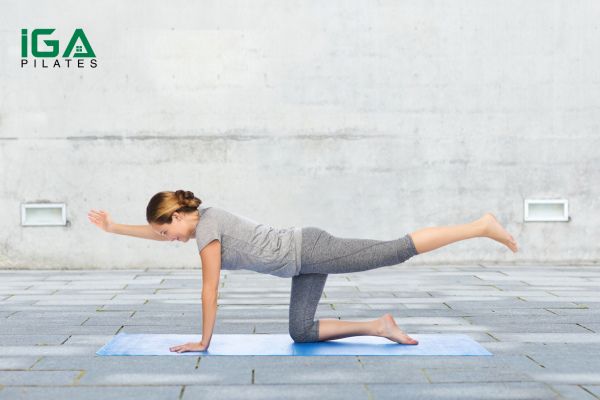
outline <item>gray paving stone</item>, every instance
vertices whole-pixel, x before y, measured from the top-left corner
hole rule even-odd
[[[163,325],[134,325],[130,326],[126,325],[118,332],[121,333],[141,333],[164,334],[168,333],[179,334],[191,334],[196,333],[201,334],[201,326],[194,328],[187,326]],[[216,333],[216,326],[212,333]]]
[[[61,369],[70,370],[82,370],[106,373],[118,372],[127,373],[150,373],[158,371],[167,371],[171,373],[195,372],[195,368],[199,357],[142,356],[101,356],[95,355],[90,355],[63,357],[61,356],[45,356],[41,357],[31,370],[57,370]]]
[[[154,303],[150,305],[143,302],[135,304],[118,304],[114,303],[110,304],[105,303],[98,306],[99,309],[103,311],[148,311],[146,312],[155,311],[160,311],[164,312],[169,310],[175,312],[185,311],[189,312],[193,311],[197,311],[201,309],[201,304],[188,305],[182,304]]]
[[[431,296],[438,297],[443,297],[454,296],[463,297],[467,292],[469,296],[485,296],[487,295],[495,297],[503,297],[515,298],[524,296],[550,298],[556,300],[557,296],[545,291],[533,290],[519,290],[517,291],[513,290],[509,291],[503,290],[493,290],[489,289],[487,290],[472,290],[468,291],[460,290],[427,291]]]
[[[599,398],[600,398],[600,385],[582,385],[583,388],[590,393],[595,396]]]
[[[490,323],[507,324],[555,324],[596,323],[597,317],[586,315],[587,314],[573,316],[561,315],[546,315],[542,316],[534,315],[530,316],[522,315],[495,315],[486,314],[488,315],[466,316],[463,318],[473,324],[486,324]]]
[[[63,288],[56,290],[56,294],[62,296],[66,295],[79,294],[86,294],[90,295],[95,294],[102,295],[109,294],[113,296],[120,294],[153,294],[157,293],[157,289],[153,286],[149,286],[137,288],[131,288],[127,287],[122,289],[85,289],[67,288]]]
[[[27,335],[32,332],[40,332],[46,335],[59,335],[82,334],[105,334],[116,333],[120,327],[120,325],[107,326],[109,325],[95,326],[67,325],[46,325],[41,328],[32,323],[28,325],[13,326],[15,325],[6,325],[0,326],[0,343],[4,343],[3,338],[8,335]]]
[[[200,369],[208,369],[210,370],[222,368],[228,369],[233,368],[248,368],[263,367],[276,368],[282,365],[287,365],[291,367],[307,367],[312,366],[316,368],[320,367],[341,366],[359,365],[358,356],[304,356],[300,357],[278,356],[229,356],[225,357],[221,356],[201,356],[198,365]]]
[[[140,371],[121,372],[115,371],[106,371],[95,369],[87,372],[79,381],[79,385],[132,385],[136,386],[143,385],[156,385],[160,386],[169,385],[194,385],[214,384],[227,385],[250,384],[252,381],[252,370],[248,369],[239,369],[221,370],[213,372],[206,372],[199,369],[187,372],[170,371],[166,370],[161,367],[155,367],[153,371],[144,372]]]
[[[490,298],[488,299],[481,299],[481,301],[463,302],[455,301],[444,301],[450,308],[458,310],[471,310],[484,309],[493,310],[505,308],[521,308],[525,309],[546,308],[582,308],[573,302],[560,302],[556,301],[548,302],[513,300],[502,300],[496,301]]]
[[[109,335],[70,335],[64,345],[82,345],[80,344],[89,345],[98,345],[99,348],[110,341],[114,336],[113,334]]]
[[[580,325],[591,331],[595,332],[596,333],[600,333],[600,323],[592,323],[582,322]]]
[[[600,343],[600,334],[591,333],[495,333],[492,335],[500,341],[534,342],[541,343]]]
[[[58,300],[52,299],[48,300],[39,300],[34,303],[37,305],[68,305],[77,304],[84,305],[82,304],[95,305],[93,304],[106,306],[109,305],[120,305],[118,304],[127,305],[144,304],[146,300],[142,299],[135,299],[119,300],[115,299],[109,300],[79,299],[60,299]]]
[[[40,358],[36,357],[6,357],[0,355],[0,370],[24,369],[28,369]]]
[[[597,400],[598,398],[582,387],[577,385],[554,384],[550,386],[554,391],[561,395],[561,398],[567,400]]]
[[[50,295],[56,292],[52,289],[32,289],[28,287],[24,287],[20,289],[12,288],[0,288],[0,296],[11,296],[24,294],[25,295]]]
[[[534,297],[520,296],[521,299],[525,301],[532,301],[543,302],[545,301],[550,302],[554,302],[554,300],[560,299],[561,301],[570,302],[574,303],[574,304],[587,306],[600,305],[600,297],[583,296],[557,297],[550,298]]]
[[[35,335],[17,334],[12,334],[10,335],[0,335],[0,346],[15,345],[58,345],[65,342],[69,336],[68,334],[58,334],[54,335],[50,334]]]
[[[586,354],[590,356],[600,355],[600,343],[563,343],[555,342],[551,343],[535,342],[516,342],[498,341],[486,343],[485,346],[489,351],[495,354],[523,354],[530,355],[534,357],[538,354],[543,353],[561,354],[566,358],[572,357],[575,354]]]
[[[6,387],[0,391],[0,400],[60,400],[64,399],[75,400],[120,400],[124,399],[133,400],[178,400],[182,391],[182,387],[176,386],[137,386],[112,387],[108,386],[96,387],[53,387],[17,386],[15,387]]]
[[[108,325],[110,326],[128,324],[133,325],[144,321],[134,320],[127,316],[120,316],[114,317],[110,316],[106,317],[102,316],[96,316],[94,315],[82,321],[81,325],[86,326],[101,326]],[[147,319],[145,325],[150,325],[151,319]],[[153,322],[156,320],[152,320]]]
[[[98,346],[76,345],[67,345],[66,343],[62,345],[4,345],[0,346],[0,353],[4,356],[13,356],[17,357],[30,356],[61,355],[66,357],[80,355],[93,355],[98,350]]]
[[[536,381],[550,382],[553,384],[586,385],[600,385],[600,373],[596,372],[571,372],[567,373],[563,372],[543,371],[529,374]]]
[[[165,334],[171,333],[174,334],[201,334],[202,330],[200,325],[196,326],[157,325],[146,326],[144,325],[134,325],[132,326],[125,326],[119,331],[125,333],[142,333]],[[213,330],[213,334],[226,333],[235,333],[246,334],[255,333],[254,324],[249,322],[244,324],[226,324],[222,323],[216,324]]]
[[[0,385],[8,386],[21,385],[31,385],[34,381],[36,385],[70,385],[75,383],[77,378],[83,373],[80,371],[6,371],[2,370],[0,373]]]
[[[273,334],[277,333],[281,334],[282,333],[288,333],[288,323],[287,322],[283,323],[255,323],[253,333],[263,334],[266,333],[273,333]]]
[[[425,368],[424,372],[430,382],[435,383],[482,382],[523,382],[533,380],[527,374],[509,369],[503,368],[488,368],[484,367],[468,368],[454,368]]]
[[[534,382],[508,382],[504,383],[484,382],[479,383],[439,384],[404,384],[400,385],[388,384],[374,384],[370,383],[366,385],[369,392],[374,400],[393,400],[397,399],[410,400],[440,400],[444,399],[453,400],[460,399],[479,400],[483,399],[490,400],[505,400],[509,399],[530,400],[560,400],[559,395],[542,383]]]
[[[38,320],[42,319],[49,320],[54,320],[62,318],[71,318],[83,321],[89,317],[94,316],[116,317],[117,316],[131,316],[132,312],[128,311],[114,311],[98,310],[72,311],[59,309],[55,311],[48,310],[44,311],[21,310],[13,312],[13,314],[7,319],[14,320]]]
[[[577,371],[581,373],[594,373],[600,370],[600,360],[596,357],[592,357],[587,353],[581,353],[561,351],[554,352],[550,348],[548,352],[528,352],[528,357],[538,364],[543,366],[544,370],[538,372],[562,372],[566,374],[570,374],[574,371]]]
[[[175,311],[152,311],[138,310],[133,313],[126,314],[133,320],[145,319],[160,318],[179,318],[187,316],[197,315],[202,311],[199,309],[193,312]],[[106,312],[108,314],[114,313],[118,311],[114,311],[112,312]]]
[[[407,383],[427,383],[428,381],[425,375],[419,370],[406,370],[401,373],[391,369],[379,370],[362,368],[358,363],[350,363],[328,367],[326,375],[322,370],[309,367],[303,367],[288,365],[282,365],[271,367],[255,367],[255,382],[259,384],[279,384],[304,383],[308,384],[353,383],[357,382],[370,383],[396,382]]]
[[[83,294],[59,295],[55,294],[31,294],[13,295],[10,301],[27,300],[57,300],[55,301],[63,300],[68,301],[93,300],[101,301],[102,300],[107,300],[111,299],[115,295],[111,294],[93,295]]]
[[[210,385],[201,385],[186,386],[182,400],[191,400],[209,398],[212,400],[232,400],[236,399],[243,400],[261,399],[262,400],[280,400],[284,398],[290,400],[319,399],[343,400],[352,399],[371,399],[364,385],[360,384],[327,384],[329,385],[296,384],[292,385],[288,384],[275,385],[259,384],[251,385],[222,386]]]
[[[7,310],[9,305],[16,305],[20,306],[25,305],[32,305],[36,304],[38,300],[34,300],[24,299],[20,297],[19,298],[15,298],[11,296],[7,297],[5,297],[1,299],[0,300],[0,305],[3,309]]]
[[[494,333],[507,332],[532,333],[590,333],[590,330],[582,326],[573,323],[569,324],[565,323],[561,324],[548,324],[550,323],[542,324],[533,323],[513,324],[500,324],[491,322],[487,324],[475,325],[484,327],[486,331]]]
[[[18,327],[19,326],[29,326],[33,325],[38,326],[42,322],[44,326],[53,325],[57,326],[64,325],[80,325],[86,321],[90,317],[83,316],[67,317],[58,315],[39,317],[35,318],[25,317],[21,316],[14,316],[6,318],[0,328],[4,326]]]
[[[537,372],[542,368],[539,364],[525,355],[501,355],[496,354],[493,356],[470,356],[466,357],[458,356],[437,356],[385,357],[383,361],[381,356],[357,356],[358,362],[368,369],[375,368],[383,369],[388,368],[393,368],[399,370],[406,368],[456,368],[460,369],[471,368],[483,368],[514,369],[518,371],[532,371]]]
[[[586,308],[582,308],[572,309],[560,309],[548,308],[548,310],[554,314],[564,316],[594,316],[600,323],[600,308],[594,309]]]

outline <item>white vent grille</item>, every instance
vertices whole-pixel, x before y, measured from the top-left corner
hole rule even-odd
[[[568,204],[568,200],[564,199],[526,199],[524,205],[524,221],[569,221]]]
[[[29,203],[25,204],[21,204],[21,226],[45,226],[66,225],[66,205],[63,203]]]

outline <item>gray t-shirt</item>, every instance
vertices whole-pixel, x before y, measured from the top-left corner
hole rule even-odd
[[[217,207],[205,207],[199,206],[200,218],[196,228],[196,240],[199,252],[214,239],[218,239],[221,243],[221,268],[226,270],[245,269],[281,277],[291,277],[297,275],[300,270],[301,244],[302,236],[300,227],[294,227],[278,229],[232,213]]]

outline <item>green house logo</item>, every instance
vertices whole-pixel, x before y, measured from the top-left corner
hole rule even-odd
[[[54,68],[61,67],[61,61],[65,67],[71,67],[71,58],[80,59],[73,63],[76,67],[81,68],[85,67],[84,59],[90,59],[89,67],[95,68],[97,65],[96,55],[89,41],[82,28],[75,29],[62,53],[59,39],[52,38],[52,34],[55,32],[55,28],[40,28],[32,30],[30,35],[27,28],[21,29],[21,68],[29,64],[28,56],[33,56],[33,67],[38,67],[47,68],[51,66]],[[53,65],[46,65],[45,59],[55,58]],[[41,59],[38,63],[37,57]],[[60,57],[65,60],[59,60]]]

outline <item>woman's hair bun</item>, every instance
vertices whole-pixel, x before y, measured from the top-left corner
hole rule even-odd
[[[202,202],[200,199],[196,198],[193,192],[189,191],[182,190],[178,190],[174,192],[176,201],[179,205],[184,207],[187,209],[191,209],[196,210]]]
[[[177,197],[181,200],[190,200],[195,198],[194,193],[190,191],[178,190],[175,193]]]

